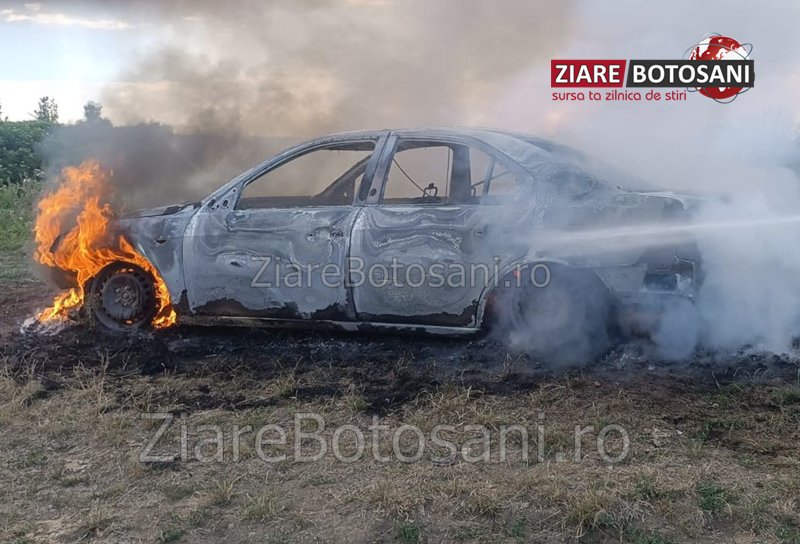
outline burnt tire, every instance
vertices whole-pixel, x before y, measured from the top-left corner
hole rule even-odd
[[[151,275],[139,266],[124,262],[117,262],[107,266],[89,282],[88,289],[87,307],[95,321],[100,328],[113,333],[124,333],[147,327],[155,316],[157,309],[157,302],[154,281]]]
[[[512,282],[514,287],[504,288],[493,304],[500,332],[511,350],[529,354],[537,359],[552,363],[584,363],[594,360],[607,351],[610,345],[609,332],[611,301],[607,289],[594,274],[561,267],[550,267],[549,281],[533,284],[527,271],[523,271],[521,277],[529,281]]]

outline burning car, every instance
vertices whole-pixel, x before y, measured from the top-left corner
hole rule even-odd
[[[241,174],[199,202],[140,211],[116,218],[96,200],[94,207],[105,222],[88,243],[94,250],[92,265],[76,273],[74,253],[93,253],[77,242],[88,227],[80,223],[65,236],[55,224],[44,230],[37,222],[38,259],[49,266],[72,272],[73,290],[43,318],[54,318],[68,308],[83,304],[102,326],[115,331],[181,323],[329,327],[346,330],[401,330],[458,335],[474,333],[496,323],[516,339],[548,353],[579,346],[584,353],[594,353],[605,343],[610,327],[644,331],[658,326],[645,315],[667,300],[691,301],[699,278],[697,251],[690,239],[657,244],[631,236],[641,224],[686,216],[689,200],[636,187],[639,182],[570,148],[528,135],[485,129],[411,129],[355,132],[327,136],[295,146]],[[78,182],[74,190],[87,190]]]

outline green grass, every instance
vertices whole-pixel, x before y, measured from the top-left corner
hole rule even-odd
[[[800,529],[795,527],[782,527],[777,530],[776,535],[781,541],[782,543],[789,544],[800,544]]]
[[[5,283],[26,283],[38,281],[32,265],[31,257],[24,250],[17,250],[15,251],[0,251],[0,284]]]
[[[697,484],[696,490],[698,497],[698,505],[704,510],[714,515],[720,514],[728,505],[737,502],[737,498],[735,494],[725,489],[714,483],[706,482]]]
[[[744,429],[746,426],[742,419],[732,418],[713,418],[703,421],[700,427],[694,435],[694,438],[703,444],[709,441],[713,436],[724,435],[729,433],[734,430]]]
[[[642,500],[649,502],[659,498],[661,494],[654,481],[651,477],[642,474],[635,483],[635,494]]]
[[[248,497],[241,510],[241,516],[244,521],[255,522],[265,522],[273,520],[288,507],[286,503],[274,493],[266,493],[262,495],[254,497]]]
[[[170,525],[160,530],[158,541],[165,544],[167,543],[179,541],[183,537],[185,533],[184,529],[176,525]]]
[[[521,517],[514,520],[508,528],[507,531],[507,535],[514,538],[525,538],[527,531],[527,518]]]
[[[396,523],[396,540],[403,543],[410,544],[416,543],[421,541],[422,537],[419,525],[414,521],[403,520]]]
[[[0,264],[0,281],[20,282],[33,280],[28,252],[26,248],[32,240],[35,202],[40,194],[43,186],[42,182],[29,181],[21,184],[0,184]]]
[[[41,450],[35,450],[28,452],[25,456],[18,458],[9,460],[8,464],[11,468],[18,469],[26,469],[36,467],[41,467],[45,465],[48,459],[46,455]]]
[[[32,227],[34,215],[34,206],[42,188],[42,182],[26,182],[21,184],[0,185],[0,251],[17,251],[23,248],[32,238]]]
[[[773,392],[773,397],[775,401],[779,406],[784,407],[790,405],[800,404],[800,386],[796,387],[786,387],[776,388]]]

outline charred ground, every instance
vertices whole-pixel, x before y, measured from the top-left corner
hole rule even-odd
[[[10,287],[5,296],[12,299],[5,312],[12,326],[4,330],[0,353],[8,370],[19,373],[32,360],[38,361],[36,373],[56,386],[58,376],[80,366],[87,369],[101,368],[111,376],[180,376],[207,380],[194,390],[182,391],[172,400],[189,410],[220,409],[235,410],[255,407],[269,399],[247,399],[243,392],[226,391],[224,381],[237,378],[259,381],[276,380],[289,372],[299,379],[291,395],[299,399],[332,398],[349,392],[356,383],[367,402],[365,412],[381,415],[399,407],[421,393],[446,385],[457,385],[494,395],[511,395],[566,378],[633,389],[649,388],[677,393],[705,393],[729,386],[762,386],[792,384],[800,378],[798,361],[788,356],[742,352],[735,354],[698,353],[692,361],[674,362],[652,358],[646,342],[622,344],[598,360],[579,365],[556,366],[510,350],[488,333],[467,340],[397,334],[336,333],[313,331],[283,331],[267,329],[200,327],[177,327],[163,331],[149,331],[131,335],[111,335],[94,329],[89,323],[77,323],[51,336],[20,332],[21,319],[34,313],[36,303],[47,302],[48,296],[35,284]],[[315,378],[307,383],[301,379],[305,374]]]
[[[0,444],[4,452],[0,480],[5,496],[0,512],[1,540],[21,542],[142,540],[212,542],[224,537],[256,542],[304,541],[497,542],[503,541],[668,542],[800,542],[798,429],[800,402],[797,360],[771,355],[699,355],[688,365],[650,359],[645,344],[620,346],[600,360],[580,367],[555,368],[507,351],[489,336],[467,340],[210,328],[178,328],[130,337],[107,337],[81,323],[52,336],[20,335],[21,321],[50,300],[53,291],[33,278],[12,274],[2,282]],[[321,412],[330,425],[353,424],[366,428],[375,418],[391,425],[482,424],[494,429],[504,424],[535,425],[542,413],[547,419],[548,444],[545,462],[435,465],[426,459],[416,463],[362,461],[347,465],[327,457],[317,463],[264,463],[249,452],[239,462],[143,464],[136,457],[156,427],[140,414],[159,411],[181,414],[192,424],[290,423],[295,412]],[[612,467],[591,454],[578,463],[572,461],[574,425],[622,424],[631,435],[631,457]]]

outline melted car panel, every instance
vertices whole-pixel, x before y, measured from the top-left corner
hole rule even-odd
[[[581,155],[572,156],[562,147],[535,138],[484,130],[422,129],[350,133],[328,136],[293,148],[240,175],[198,204],[147,210],[119,220],[119,227],[162,274],[178,308],[186,317],[289,321],[315,320],[361,327],[376,324],[429,328],[477,329],[482,323],[484,306],[494,284],[522,263],[553,262],[593,271],[610,292],[631,295],[646,291],[648,274],[672,274],[672,265],[679,266],[680,293],[685,295],[689,267],[675,263],[695,262],[690,242],[651,249],[644,247],[622,247],[609,251],[572,245],[550,234],[623,226],[685,212],[692,200],[672,197],[665,193],[652,194],[622,189],[601,168],[596,175]],[[317,196],[268,199],[250,206],[238,206],[243,191],[254,178],[317,149],[364,149],[364,141],[372,142],[372,154],[354,165]],[[420,145],[447,146],[453,153],[444,194],[427,190],[434,185],[410,180],[421,191],[406,201],[382,201],[388,172],[395,166],[397,152]],[[512,201],[483,197],[481,174],[462,161],[464,150],[477,149],[516,175],[521,190]],[[380,267],[398,263],[402,270],[429,270],[435,265],[488,269],[482,282],[418,282],[414,272],[399,285],[387,280]],[[660,280],[649,285],[672,285]],[[455,185],[460,175],[465,185]]]

